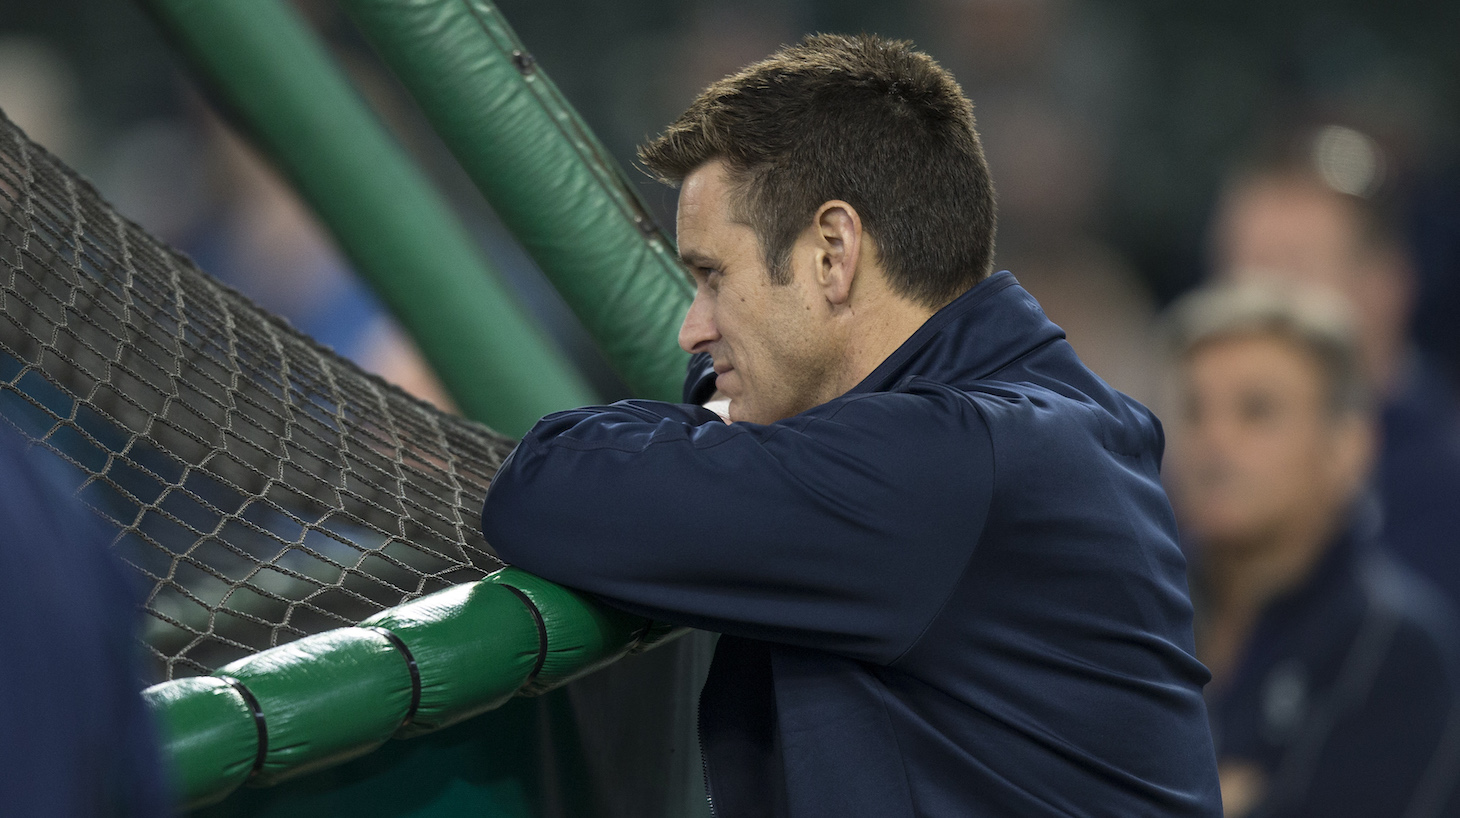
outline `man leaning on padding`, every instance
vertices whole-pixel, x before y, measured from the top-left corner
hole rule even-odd
[[[817,34],[712,85],[640,156],[664,181],[680,186],[677,242],[698,289],[679,336],[692,358],[683,405],[635,400],[550,414],[528,434],[494,479],[484,509],[485,537],[508,562],[637,614],[722,633],[700,701],[700,731],[711,807],[717,816],[1217,816],[1220,809],[1215,762],[1201,693],[1208,672],[1193,656],[1192,611],[1169,505],[1157,476],[1164,439],[1154,415],[1094,377],[1009,272],[991,274],[995,201],[969,103],[952,77],[908,43]],[[728,401],[728,422],[702,406],[716,391]]]

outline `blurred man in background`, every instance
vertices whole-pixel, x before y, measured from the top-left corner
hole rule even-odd
[[[1183,410],[1173,424],[1173,502],[1195,550],[1193,591],[1198,600],[1198,656],[1214,674],[1207,692],[1227,816],[1451,816],[1460,760],[1456,620],[1443,595],[1378,551],[1360,503],[1377,442],[1375,416],[1354,338],[1339,301],[1272,286],[1246,285],[1196,293],[1176,306],[1172,326]]]
[[[1382,187],[1383,156],[1374,141],[1352,129],[1328,125],[1284,155],[1236,174],[1219,201],[1211,239],[1216,273],[1219,280],[1289,282],[1327,289],[1348,300],[1357,318],[1363,374],[1380,404],[1381,435],[1374,481],[1382,515],[1383,540],[1396,554],[1442,587],[1453,601],[1460,602],[1460,419],[1455,392],[1443,368],[1422,355],[1411,342],[1409,330],[1415,289],[1411,260],[1405,242],[1375,191]]]

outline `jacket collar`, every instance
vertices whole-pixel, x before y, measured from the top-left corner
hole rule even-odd
[[[1008,271],[1001,271],[983,280],[936,313],[848,394],[886,391],[907,376],[918,375],[949,383],[985,379],[1039,346],[1065,337],[1065,333],[1047,318],[1035,300]]]

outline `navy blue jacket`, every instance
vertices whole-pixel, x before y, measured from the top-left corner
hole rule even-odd
[[[35,818],[160,818],[172,813],[154,726],[141,696],[138,594],[129,571],[106,549],[112,534],[70,494],[81,476],[50,451],[27,444],[8,422],[0,420],[0,624],[0,815]]]
[[[1422,355],[1412,355],[1401,375],[1399,388],[1384,408],[1382,416],[1382,445],[1375,482],[1383,512],[1381,540],[1388,549],[1448,595],[1452,604],[1460,605],[1460,548],[1455,547],[1455,534],[1460,527],[1460,431],[1460,412],[1454,386],[1443,370]]]
[[[703,407],[640,401],[562,412],[543,418],[503,465],[486,497],[484,535],[506,561],[639,614],[723,633],[701,700],[702,741],[713,803],[718,816],[1218,816],[1220,812],[1215,763],[1201,688],[1210,675],[1193,657],[1192,612],[1172,516],[1157,475],[1164,439],[1154,416],[1089,373],[1031,296],[1007,273],[1000,272],[937,313],[859,385],[840,398],[771,425],[725,424]]]
[[[1218,752],[1223,762],[1245,762],[1262,771],[1261,795],[1249,818],[1368,818],[1373,815],[1424,818],[1460,815],[1460,636],[1454,614],[1439,591],[1383,553],[1355,526],[1336,540],[1303,585],[1271,602],[1262,613],[1230,679],[1207,691]]]

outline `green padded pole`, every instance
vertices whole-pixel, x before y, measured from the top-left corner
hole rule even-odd
[[[164,743],[184,805],[195,808],[219,801],[243,783],[263,787],[368,753],[393,735],[408,736],[434,731],[503,704],[515,694],[537,695],[612,662],[648,636],[651,622],[606,608],[575,593],[509,566],[478,582],[456,586],[379,613],[359,625],[323,632],[240,659],[218,670],[213,676],[178,679],[151,687],[143,694],[162,722]]]
[[[645,619],[610,608],[581,594],[508,566],[487,577],[482,583],[516,588],[539,613],[543,621],[546,647],[537,675],[519,692],[523,695],[539,695],[609,664],[627,654],[648,633],[652,623]]]
[[[216,671],[214,676],[239,683],[250,691],[264,717],[266,740],[262,761],[247,783],[254,786],[267,786],[312,770],[337,764],[373,750],[390,738],[405,721],[413,696],[413,680],[407,661],[387,636],[376,630],[355,627],[327,631],[240,659]]]
[[[677,330],[692,297],[692,288],[679,263],[671,240],[656,227],[620,169],[521,44],[495,7],[485,0],[342,0],[342,4],[421,106],[441,136],[504,221],[564,297],[635,395],[678,401],[687,357],[677,346]]]
[[[178,679],[152,686],[142,693],[160,722],[164,755],[169,759],[180,802],[189,809],[218,802],[243,783],[263,787],[312,770],[341,763],[378,747],[400,728],[409,712],[415,688],[414,677],[403,654],[383,631],[366,628],[342,628],[317,634],[240,659],[218,670],[213,676]]]
[[[537,669],[542,651],[543,634],[531,609],[507,588],[484,581],[459,585],[382,612],[362,622],[361,627],[379,627],[393,632],[408,649],[418,667],[420,701],[412,721],[397,732],[401,738],[437,730],[501,705],[519,691]]]
[[[520,437],[542,414],[596,401],[589,387],[526,317],[454,215],[389,136],[293,9],[280,0],[142,0],[192,65],[224,97],[255,138],[304,195],[354,264],[406,327],[464,412],[504,433]]]
[[[237,788],[251,773],[257,761],[260,731],[252,706],[239,688],[220,678],[208,676],[178,679],[152,686],[142,695],[158,718],[165,756],[170,763],[170,772],[180,802],[188,807],[198,807],[217,802]]]

